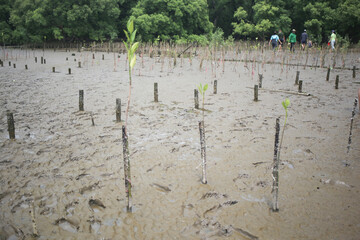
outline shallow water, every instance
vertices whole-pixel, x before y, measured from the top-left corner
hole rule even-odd
[[[0,146],[0,237],[23,236],[31,237],[32,227],[29,205],[34,202],[37,227],[41,239],[257,239],[357,239],[360,233],[359,201],[360,159],[360,121],[358,109],[354,119],[351,152],[346,154],[348,140],[351,112],[358,88],[350,70],[332,69],[330,82],[325,81],[327,69],[291,66],[283,69],[280,64],[251,65],[240,62],[226,61],[223,73],[221,64],[217,64],[217,77],[211,74],[211,61],[204,61],[201,72],[199,68],[199,58],[178,60],[175,68],[172,59],[166,59],[162,71],[160,59],[144,57],[144,68],[139,61],[134,70],[130,112],[128,125],[133,193],[133,213],[126,212],[122,151],[121,124],[115,121],[115,99],[121,98],[123,120],[128,93],[128,73],[125,69],[125,55],[116,56],[116,71],[114,71],[114,54],[96,53],[93,61],[89,52],[74,52],[29,51],[26,59],[25,51],[13,50],[13,61],[18,68],[9,67],[6,60],[0,71]],[[281,154],[279,197],[279,213],[271,212],[272,167],[276,116],[281,118],[280,123],[284,123],[284,111],[280,102],[289,97],[291,104]],[[198,123],[202,118],[202,111],[194,109],[193,91],[200,82],[210,84],[205,99],[205,124],[206,132],[208,185],[201,184],[201,165]],[[264,74],[263,88],[298,91],[294,83],[296,71],[300,71],[300,78],[304,80],[303,91],[311,93],[311,97],[279,92],[260,90],[258,103],[253,101],[253,87],[257,82],[257,72]],[[14,112],[16,141],[8,140],[6,110]],[[85,90],[85,112],[78,112],[78,91]],[[345,60],[348,65],[359,67],[358,56],[350,53]],[[159,103],[153,101],[153,82],[159,84]],[[335,75],[340,75],[340,89],[334,90]],[[46,57],[46,64],[34,63],[34,57]],[[104,207],[89,204],[91,199],[100,200]],[[218,80],[217,95],[212,92],[214,78]],[[228,58],[246,58],[229,52]],[[52,73],[52,66],[56,66],[56,73]],[[68,76],[68,68],[72,68],[72,74]],[[77,68],[79,59],[83,68]],[[92,127],[91,112],[95,123]],[[29,70],[22,68],[27,63]]]

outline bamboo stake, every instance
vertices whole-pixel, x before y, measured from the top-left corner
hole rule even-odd
[[[353,66],[353,74],[352,75],[354,79],[356,76],[356,66]]]
[[[131,191],[132,187],[130,169],[129,149],[128,142],[128,137],[127,133],[126,128],[124,125],[122,128],[123,152],[124,164],[124,171],[125,187],[127,203],[127,212],[132,212],[132,196]]]
[[[122,99],[118,98],[116,100],[116,120],[117,122],[121,122],[121,100]]]
[[[298,92],[301,93],[302,93],[302,90],[303,80],[299,80]]]
[[[259,74],[259,83],[258,84],[259,88],[262,88],[262,86],[263,74]]]
[[[71,75],[71,68],[68,68],[68,74]]]
[[[15,139],[15,126],[14,122],[13,113],[9,112],[7,112],[7,120],[8,126],[9,138],[11,139]]]
[[[279,211],[278,203],[278,199],[279,179],[279,160],[278,156],[279,146],[279,137],[280,127],[279,118],[276,119],[276,123],[275,130],[276,130],[275,135],[274,154],[273,159],[273,163],[272,176],[273,180],[272,193],[273,198],[272,205],[272,211],[275,212]]]
[[[258,101],[258,88],[259,90],[258,86],[259,85],[254,85],[254,101]]]
[[[217,94],[217,80],[214,80],[214,89],[213,93],[216,94]]]
[[[196,89],[194,89],[194,97],[195,105],[195,109],[199,109],[199,105],[198,90]]]
[[[84,90],[79,90],[79,111],[84,111]]]
[[[154,83],[154,102],[158,102],[158,83]]]
[[[329,81],[330,75],[330,66],[327,71],[326,81]]]
[[[207,184],[206,167],[206,149],[205,136],[205,132],[204,121],[199,121],[200,140],[201,145],[201,149],[202,167],[203,167],[202,172],[202,182],[203,184]]]
[[[358,101],[356,98],[354,102],[354,107],[353,107],[351,120],[350,125],[350,131],[348,140],[347,153],[349,153],[351,144],[352,142],[352,132],[353,122],[355,114],[355,111]]]
[[[335,89],[338,89],[339,81],[339,75],[336,75],[335,85]]]
[[[52,67],[52,72],[55,73],[55,67]]]
[[[299,77],[300,71],[296,71],[296,74],[295,85],[298,85],[299,83]]]

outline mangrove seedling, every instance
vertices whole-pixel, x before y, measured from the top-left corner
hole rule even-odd
[[[127,201],[127,211],[130,212],[132,211],[132,205],[131,201],[132,197],[131,191],[132,187],[130,169],[129,149],[128,144],[127,124],[130,105],[131,92],[132,84],[132,80],[131,76],[132,70],[135,65],[136,61],[136,57],[135,53],[139,45],[138,41],[134,43],[136,34],[136,28],[134,31],[134,24],[132,20],[129,20],[127,24],[127,32],[125,29],[124,31],[127,38],[127,42],[124,42],[128,54],[129,74],[129,92],[127,105],[126,112],[125,124],[122,128],[123,152],[124,164],[124,173],[125,185]]]
[[[202,106],[203,118],[203,122],[204,120],[204,112],[205,110],[204,105],[205,97],[205,93],[208,88],[208,84],[205,84],[204,86],[200,83],[198,86],[199,93],[201,94],[203,99],[202,100]]]
[[[284,99],[286,100],[282,102],[282,105],[285,111],[285,118],[283,127],[280,140],[278,155],[278,161],[280,158],[280,154],[283,138],[286,125],[287,121],[288,113],[288,108],[290,105],[290,100],[288,99]]]

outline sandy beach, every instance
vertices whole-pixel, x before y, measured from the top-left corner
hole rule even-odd
[[[168,58],[139,54],[133,73],[133,84],[128,126],[133,198],[133,213],[126,212],[122,144],[122,123],[116,122],[115,109],[116,97],[122,101],[122,120],[124,120],[129,88],[126,54],[84,51],[22,50],[9,50],[0,73],[0,239],[32,239],[34,219],[40,239],[262,239],[267,240],[298,239],[360,239],[360,118],[358,105],[353,122],[351,147],[347,153],[351,114],[359,86],[360,70],[353,76],[352,66],[360,67],[359,52],[351,51],[336,56],[337,66],[331,69],[329,81],[326,81],[327,67],[314,67],[320,65],[319,54],[288,54],[256,51],[252,52],[227,51],[222,60],[204,60],[200,70],[200,63],[205,55],[200,50],[191,58]],[[285,113],[281,103],[287,98],[291,101],[281,151],[279,175],[279,212],[271,211],[272,170],[276,118],[280,116],[280,126],[284,125]],[[202,118],[202,111],[194,108],[194,91],[199,83],[210,85],[205,96],[205,116],[208,184],[201,184],[202,167],[198,123]],[[7,110],[14,115],[16,140],[8,139]],[[263,74],[263,89],[259,90],[259,101],[254,101],[254,85],[258,83],[258,74]],[[295,94],[299,87],[294,84],[297,70],[303,83],[303,91],[311,96]],[[84,111],[79,111],[79,90],[84,90]],[[154,83],[158,83],[160,102],[154,102]],[[327,54],[324,66],[333,65],[333,55]],[[335,89],[335,76],[339,75],[339,88]],[[212,92],[217,79],[217,93]],[[41,65],[41,56],[47,61]]]

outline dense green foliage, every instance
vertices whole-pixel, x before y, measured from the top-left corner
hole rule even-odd
[[[225,38],[231,36],[237,39],[257,39],[264,40],[268,39],[274,30],[282,29],[286,36],[295,27],[298,37],[305,27],[311,39],[315,42],[327,42],[332,29],[343,38],[347,38],[356,43],[360,40],[360,0],[311,0],[307,1],[297,0],[140,0],[0,0],[0,18],[1,40],[5,44],[40,43],[46,41],[101,41],[122,39],[125,37],[123,31],[129,18],[133,19],[138,31],[138,40],[145,41],[166,40],[175,40],[179,42],[196,41],[202,42],[211,41],[212,33],[220,28]]]

